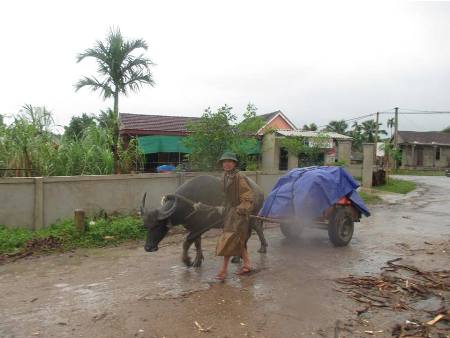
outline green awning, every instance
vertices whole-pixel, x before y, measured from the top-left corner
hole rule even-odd
[[[139,147],[143,152],[145,154],[168,152],[181,153],[191,153],[190,149],[184,146],[182,142],[183,136],[154,135],[152,136],[146,136],[138,137],[138,143]]]
[[[261,152],[261,144],[258,140],[252,139],[247,139],[241,143],[241,146],[246,154],[249,155],[260,154]]]
[[[184,136],[154,135],[152,136],[144,136],[138,137],[138,143],[139,147],[143,152],[144,154],[159,153],[167,152],[182,153],[192,153],[191,149],[187,148],[182,142]],[[248,139],[241,143],[240,147],[242,147],[244,151],[247,155],[257,154],[261,154],[261,143],[254,139]]]

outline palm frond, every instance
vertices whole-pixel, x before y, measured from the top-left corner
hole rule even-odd
[[[105,99],[106,98],[111,97],[113,93],[113,91],[109,85],[109,81],[100,82],[100,81],[95,78],[84,77],[78,81],[75,85],[75,91],[77,91],[84,87],[90,87],[92,91],[95,91],[100,89]]]

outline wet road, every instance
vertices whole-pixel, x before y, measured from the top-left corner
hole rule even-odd
[[[389,203],[371,208],[373,216],[356,225],[354,238],[347,248],[333,248],[325,230],[305,229],[302,239],[295,243],[285,240],[276,226],[265,230],[269,244],[267,254],[257,254],[258,242],[254,235],[249,244],[253,266],[258,270],[253,275],[242,277],[235,276],[233,265],[225,284],[215,283],[214,278],[221,260],[214,256],[215,233],[211,232],[204,241],[205,264],[199,269],[185,268],[180,260],[182,235],[175,235],[168,238],[157,253],[145,253],[141,243],[134,243],[115,248],[86,250],[20,261],[0,267],[0,337],[216,337],[335,337],[336,320],[345,322],[355,318],[355,309],[362,307],[335,290],[334,278],[356,274],[377,273],[387,260],[400,257],[420,267],[444,269],[450,267],[450,256],[445,243],[450,240],[450,177],[417,177],[418,190],[402,198],[387,196]],[[352,332],[336,333],[341,337],[365,337],[364,330],[380,330],[379,337],[388,336],[394,322],[404,320],[409,314],[377,311],[369,311],[364,328],[353,327]],[[195,322],[205,329],[210,328],[209,332],[201,332]]]

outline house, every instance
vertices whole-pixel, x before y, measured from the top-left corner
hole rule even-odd
[[[164,164],[178,165],[182,163],[185,155],[192,151],[183,145],[182,138],[188,136],[187,123],[194,123],[200,118],[192,117],[131,114],[124,114],[120,113],[120,134],[126,143],[133,137],[137,137],[139,146],[146,156],[144,171],[154,171],[157,166]],[[309,144],[314,144],[314,140],[325,135],[320,132],[298,130],[284,113],[279,110],[268,114],[259,115],[265,122],[262,128],[256,132],[261,146],[254,150],[263,170],[285,170],[304,165],[319,164],[317,163],[304,163],[298,154],[290,154],[280,144],[280,139],[284,137],[296,136],[303,137],[308,140]],[[329,138],[324,147],[320,163],[329,163],[339,159],[350,162],[351,137],[334,133],[325,133]]]
[[[169,116],[155,115],[131,114],[126,114],[120,113],[120,124],[119,133],[126,144],[133,137],[137,137],[139,146],[145,155],[145,166],[144,171],[154,172],[156,167],[163,164],[170,164],[177,165],[182,163],[185,155],[192,152],[182,144],[182,140],[188,133],[187,126],[189,122],[194,122],[199,119],[195,117]]]
[[[295,128],[293,129],[277,129],[265,134],[263,138],[261,159],[262,169],[267,171],[280,170],[286,170],[298,167],[323,164],[326,163],[333,163],[337,161],[342,161],[349,164],[350,160],[352,137],[331,132],[309,131],[300,130]],[[302,157],[302,154],[293,154],[288,152],[281,144],[281,139],[286,137],[301,137],[305,139],[306,144],[319,146],[322,151],[319,157],[316,161],[312,162],[308,158]]]
[[[419,169],[434,168],[440,169],[450,167],[450,133],[430,131],[431,132],[405,131],[398,131],[397,137],[399,148],[402,154],[401,164],[400,168],[415,168]]]
[[[319,164],[330,163],[340,160],[350,163],[351,142],[352,138],[348,136],[330,132],[310,131],[299,130],[289,119],[285,114],[279,110],[272,113],[260,115],[267,123],[258,131],[258,135],[262,138],[261,161],[261,168],[268,171],[279,170],[286,170],[301,166],[315,165]],[[286,137],[300,137],[304,138],[307,144],[312,145],[320,140],[322,151],[317,162],[310,162],[307,158],[302,158],[302,154],[290,154],[286,149],[282,147],[280,140]]]

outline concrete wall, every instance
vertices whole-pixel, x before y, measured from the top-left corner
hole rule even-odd
[[[0,178],[0,224],[14,226],[26,226],[30,228],[34,227],[35,188],[34,180],[33,178]]]
[[[109,214],[117,212],[123,214],[136,212],[140,205],[143,194],[147,192],[146,206],[159,207],[162,196],[174,192],[178,186],[194,177],[206,173],[178,173],[176,174],[146,174],[99,176],[55,177],[33,178],[0,178],[0,224],[10,227],[26,227],[32,229],[36,229],[50,225],[60,219],[72,217],[75,209],[84,209],[88,215],[94,215],[104,211]],[[268,173],[262,172],[242,172],[259,184],[267,195],[283,172],[276,171]],[[221,176],[220,172],[210,174],[217,176]]]
[[[348,165],[347,163],[344,168],[353,176],[361,179],[362,178],[363,168],[362,164],[352,164]]]

